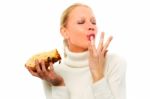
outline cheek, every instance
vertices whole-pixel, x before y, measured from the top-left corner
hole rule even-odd
[[[74,25],[70,25],[69,29],[68,27],[69,32],[68,30],[69,36],[69,40],[72,44],[82,47],[83,46],[87,46],[88,42],[88,40],[86,36],[87,35],[86,31],[87,32],[85,28],[80,26],[81,27]]]
[[[71,44],[76,45],[82,47],[86,46],[84,47],[86,47],[88,43],[88,40],[85,34],[81,33],[76,33],[70,37],[70,40]]]
[[[81,33],[74,33],[70,35],[70,40],[73,42],[78,42],[86,40],[85,39],[85,34]]]
[[[69,28],[69,38],[70,40],[75,42],[76,40],[76,42],[83,41],[85,38],[86,34],[84,28],[82,28],[78,26],[75,25]]]

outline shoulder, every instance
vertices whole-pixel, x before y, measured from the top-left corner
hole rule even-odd
[[[108,55],[107,53],[106,60],[106,66],[107,72],[112,73],[125,73],[126,69],[127,63],[126,59],[122,56],[118,55],[114,53],[109,53]]]
[[[114,53],[109,53],[108,55],[107,53],[106,60],[107,62],[119,64],[126,64],[127,63],[126,59],[122,56],[118,55]]]

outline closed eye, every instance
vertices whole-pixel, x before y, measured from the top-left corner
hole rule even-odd
[[[84,24],[86,22],[83,20],[79,21],[78,20],[77,24]]]
[[[90,20],[93,25],[96,25],[96,20],[93,18]]]

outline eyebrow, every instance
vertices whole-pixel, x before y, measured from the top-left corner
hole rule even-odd
[[[90,18],[96,20],[96,18],[94,17],[92,17]]]
[[[91,18],[90,16],[90,20],[96,20],[96,18],[92,16]],[[80,16],[80,19],[84,19],[86,18],[82,16],[81,18]]]

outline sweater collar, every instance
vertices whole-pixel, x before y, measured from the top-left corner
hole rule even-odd
[[[66,57],[64,59],[64,63],[68,66],[74,68],[78,68],[87,67],[88,65],[88,51],[81,52],[77,53],[76,52],[72,52],[67,48],[69,47],[65,47],[65,51]]]

